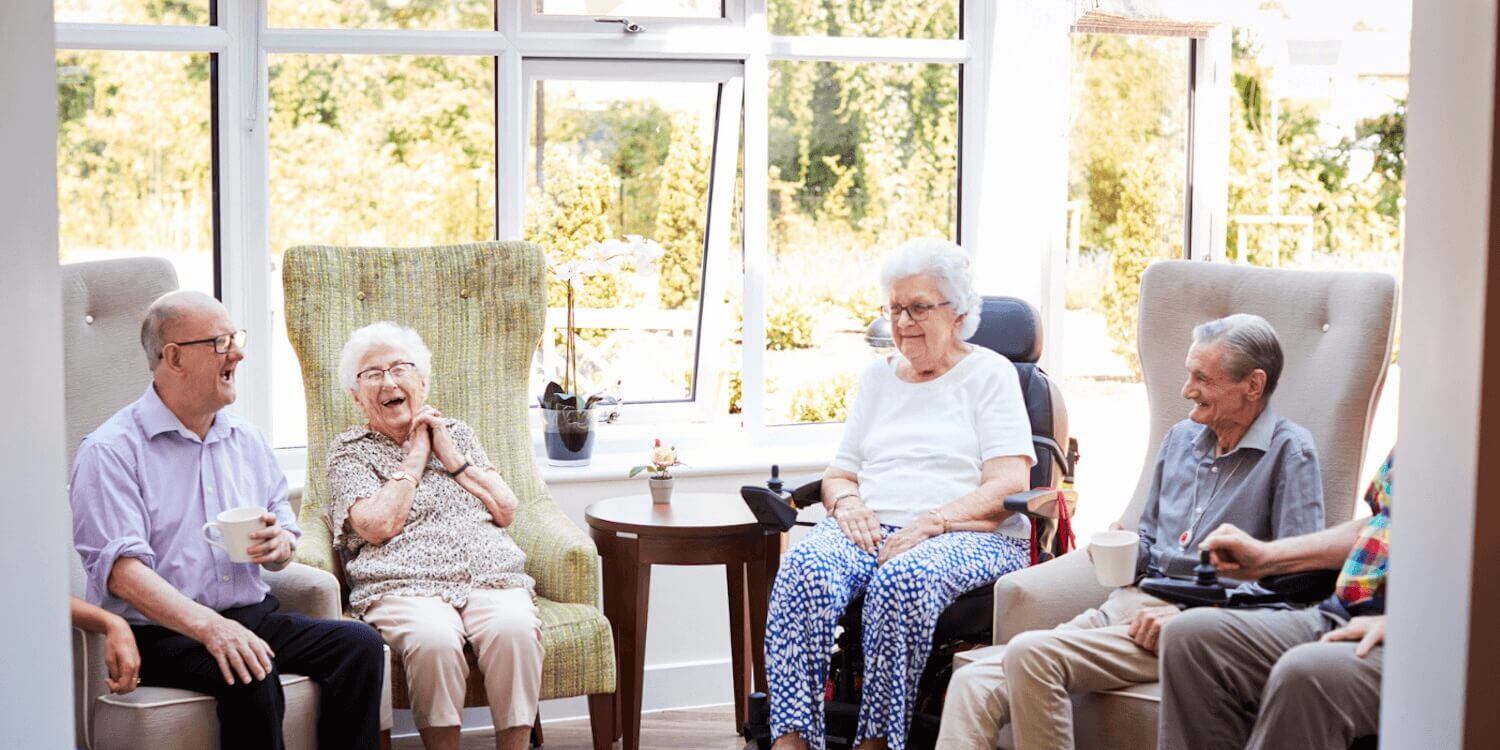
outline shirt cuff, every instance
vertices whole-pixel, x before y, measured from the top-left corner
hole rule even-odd
[[[89,602],[102,607],[107,598],[111,596],[108,590],[108,581],[113,568],[120,558],[131,557],[141,560],[147,567],[154,570],[155,552],[146,541],[138,537],[124,537],[110,541],[96,556],[94,564],[89,570],[86,595]]]

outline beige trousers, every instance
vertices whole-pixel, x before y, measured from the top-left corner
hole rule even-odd
[[[532,725],[539,698],[543,657],[538,611],[525,588],[500,589],[472,590],[464,607],[457,608],[437,597],[384,596],[369,607],[363,619],[377,628],[387,643],[401,655],[406,672],[414,722],[419,729],[460,725],[469,668],[462,649],[466,640],[472,644],[484,681],[496,730]]]
[[[1133,586],[1116,589],[1098,609],[1091,609],[1054,629],[1023,632],[1007,644],[981,650],[978,660],[955,671],[946,696],[937,748],[941,750],[985,750],[995,747],[1005,724],[1012,724],[1017,750],[1072,749],[1074,745],[1070,694],[1116,689],[1158,679],[1157,657],[1137,646],[1128,634],[1128,621],[1142,608],[1167,604]]]

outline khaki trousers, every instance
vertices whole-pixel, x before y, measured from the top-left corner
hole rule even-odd
[[[500,589],[477,589],[471,592],[465,606],[459,609],[437,597],[384,596],[368,607],[364,619],[379,630],[386,642],[401,655],[407,677],[414,722],[419,729],[460,725],[469,668],[462,649],[466,640],[472,644],[484,681],[495,730],[531,725],[537,712],[543,657],[538,612],[526,588]]]
[[[1004,725],[1011,724],[1017,750],[1070,749],[1074,747],[1070,694],[1117,689],[1158,679],[1157,657],[1138,647],[1128,635],[1128,623],[1139,609],[1167,604],[1133,586],[1116,589],[1099,609],[1091,609],[1054,629],[1023,632],[1004,646],[991,647],[976,661],[955,671],[946,696],[937,748],[941,750],[974,750],[995,748]]]
[[[1174,618],[1164,630],[1161,646],[1163,685],[1158,746],[1166,750],[1215,750],[1220,748],[1344,750],[1357,738],[1378,733],[1383,646],[1362,658],[1355,655],[1356,642],[1321,643],[1318,639],[1344,623],[1314,608],[1294,611],[1195,609]]]

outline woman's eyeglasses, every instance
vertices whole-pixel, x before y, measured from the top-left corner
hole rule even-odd
[[[900,316],[904,312],[915,322],[921,322],[927,319],[935,308],[952,305],[951,300],[936,304],[926,303],[914,303],[909,305],[887,304],[881,307],[883,316],[893,323],[899,320]]]
[[[388,372],[393,380],[400,380],[416,372],[416,364],[409,362],[398,362],[386,368],[369,368],[360,372],[357,376],[358,381],[363,385],[372,386],[382,384]]]

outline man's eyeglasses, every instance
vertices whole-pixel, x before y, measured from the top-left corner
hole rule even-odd
[[[231,333],[223,334],[215,337],[197,340],[181,342],[168,342],[178,346],[184,346],[206,344],[212,344],[216,354],[222,355],[227,353],[232,347],[243,349],[247,338],[247,333],[244,329]]]
[[[399,380],[416,372],[416,364],[409,362],[398,362],[386,368],[369,368],[358,373],[357,378],[362,385],[375,386],[383,383],[385,375],[389,373],[393,380]]]
[[[924,303],[916,303],[908,305],[886,304],[881,309],[883,316],[892,323],[897,322],[903,312],[907,314],[913,322],[920,322],[926,320],[935,308],[951,305],[951,300],[936,304]]]

